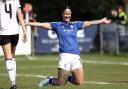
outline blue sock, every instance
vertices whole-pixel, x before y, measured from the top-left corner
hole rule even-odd
[[[56,78],[50,78],[49,80],[49,84],[51,84],[52,85],[55,79]]]
[[[73,76],[68,76],[67,82],[68,81],[72,83],[74,79]]]

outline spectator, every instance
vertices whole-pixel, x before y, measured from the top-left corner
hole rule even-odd
[[[27,2],[27,3],[24,4],[23,9],[24,17],[27,21],[28,20],[32,22],[35,22],[36,20],[36,13],[34,13],[32,4]]]
[[[114,22],[119,23],[119,18],[117,9],[112,9],[111,12],[111,20]]]
[[[119,12],[118,16],[121,22],[119,23],[123,24],[127,24],[128,22],[128,17],[125,11],[123,6],[119,6],[118,9],[118,14]]]

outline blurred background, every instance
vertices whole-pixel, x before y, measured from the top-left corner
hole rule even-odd
[[[78,39],[80,46],[80,48],[81,52],[85,52],[98,51],[101,53],[107,52],[105,53],[122,54],[127,54],[128,50],[128,25],[127,27],[128,21],[128,14],[127,16],[128,10],[128,0],[104,0],[106,1],[100,0],[92,0],[94,1],[88,0],[80,0],[82,1],[76,0],[64,0],[60,1],[56,0],[21,0],[22,10],[24,14],[24,17],[30,21],[49,22],[54,22],[61,21],[62,19],[62,13],[64,9],[68,6],[72,9],[73,14],[72,15],[72,21],[80,21],[78,20],[84,21],[91,20],[100,19],[104,17],[107,17],[112,20],[112,23],[108,25],[103,24],[97,25],[92,26],[88,28],[85,28],[88,30],[84,31],[79,31],[78,34]],[[43,29],[41,28],[36,28],[32,27],[32,34],[31,38],[32,44],[31,50],[32,54],[48,53],[53,52],[58,52],[58,40],[56,35],[54,32],[50,31],[34,30],[35,29]]]

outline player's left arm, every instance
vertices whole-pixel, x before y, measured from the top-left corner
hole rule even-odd
[[[107,24],[111,23],[111,20],[107,18],[103,18],[99,20],[86,21],[84,21],[83,26],[83,28],[93,25],[104,23]]]
[[[22,8],[18,8],[17,10],[17,14],[19,21],[20,24],[23,30],[23,41],[26,42],[27,40],[27,32],[24,19],[23,20],[23,15],[21,9]]]

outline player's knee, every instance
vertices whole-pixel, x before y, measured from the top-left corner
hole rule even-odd
[[[58,84],[59,86],[63,86],[67,83],[64,81],[59,81]]]

